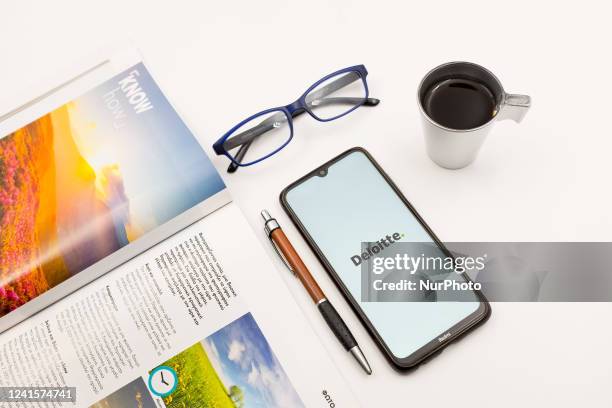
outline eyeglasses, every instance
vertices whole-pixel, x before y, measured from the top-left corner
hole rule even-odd
[[[277,153],[287,145],[293,137],[293,118],[306,112],[315,119],[322,122],[332,121],[350,113],[362,105],[369,106],[377,106],[380,101],[374,98],[370,98],[366,78],[368,73],[364,65],[357,65],[337,71],[322,78],[311,86],[294,102],[288,105],[264,110],[240,122],[213,144],[213,148],[216,154],[227,156],[232,162],[227,171],[231,173],[236,171],[238,167],[249,166],[264,160]]]

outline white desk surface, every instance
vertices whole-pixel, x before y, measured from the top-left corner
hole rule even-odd
[[[283,187],[317,165],[356,144],[368,148],[442,240],[560,240],[612,240],[612,223],[610,102],[612,73],[610,7],[606,2],[583,1],[567,7],[560,2],[506,1],[395,2],[351,0],[171,2],[124,1],[86,2],[4,0],[0,6],[0,111],[5,112],[54,85],[41,78],[110,42],[132,37],[170,98],[212,155],[211,143],[241,119],[264,108],[290,103],[318,78],[344,66],[362,63],[368,68],[371,94],[383,100],[377,108],[364,108],[334,123],[319,123],[306,116],[296,119],[295,139],[284,151],[266,162],[231,175],[224,173],[226,158],[214,157],[214,162],[270,257],[275,257],[261,229],[260,209],[266,208],[276,215],[317,279],[344,316],[373,365],[374,375],[368,378],[333,339],[302,288],[278,263],[278,269],[365,407],[426,407],[611,406],[612,362],[612,304],[494,304],[491,321],[418,370],[402,376],[390,368],[282,210],[277,197]],[[508,91],[531,94],[534,104],[523,123],[499,122],[474,165],[456,172],[437,168],[425,155],[415,96],[416,85],[429,68],[453,59],[479,62],[497,74]]]

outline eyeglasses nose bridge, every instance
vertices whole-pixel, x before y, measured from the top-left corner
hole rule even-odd
[[[287,111],[291,114],[294,114],[295,112],[300,110],[304,108],[303,107],[301,102],[299,99],[286,106]]]

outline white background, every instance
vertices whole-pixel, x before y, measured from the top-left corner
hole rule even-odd
[[[317,165],[352,146],[361,145],[373,154],[441,239],[451,241],[612,240],[612,222],[610,105],[612,61],[610,57],[610,7],[604,2],[583,1],[567,7],[563,2],[506,1],[452,2],[317,1],[291,2],[278,1],[154,2],[41,2],[4,0],[0,8],[0,112],[5,112],[58,84],[46,78],[111,42],[130,38],[142,50],[150,69],[211,156],[210,144],[241,119],[259,110],[292,102],[314,81],[337,68],[362,63],[368,68],[371,95],[383,100],[377,108],[363,108],[336,123],[319,123],[304,115],[295,121],[295,140],[273,159],[231,175],[221,174],[270,256],[274,256],[261,229],[260,209],[266,208],[277,217],[325,291],[340,310],[372,363],[374,375],[367,377],[332,338],[301,286],[274,261],[342,372],[365,407],[401,406],[456,407],[577,406],[607,407],[611,405],[612,363],[611,304],[493,304],[493,317],[485,325],[412,374],[397,374],[386,362],[278,204],[280,190]],[[448,171],[435,166],[425,155],[415,96],[418,81],[430,68],[449,60],[468,60],[482,64],[497,74],[507,91],[532,95],[534,105],[522,124],[498,122],[475,164],[462,170]],[[220,172],[227,166],[226,158],[213,159]]]

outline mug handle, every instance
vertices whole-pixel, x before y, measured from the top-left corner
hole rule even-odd
[[[500,110],[496,116],[498,120],[511,119],[518,123],[521,122],[531,105],[531,97],[527,95],[513,94],[504,94],[504,100],[500,109]]]

